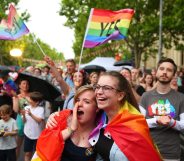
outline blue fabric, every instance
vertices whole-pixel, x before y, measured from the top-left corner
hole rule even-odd
[[[3,89],[6,91],[9,96],[13,96],[12,95],[11,91],[17,92],[17,87],[14,81],[10,79],[8,79],[3,85]]]
[[[72,79],[71,76],[66,76],[64,79],[66,83],[71,87],[69,88],[74,88],[74,84]]]
[[[66,100],[64,102],[63,109],[73,109],[74,107],[74,96],[75,94],[74,89],[72,89],[69,94],[66,98]]]

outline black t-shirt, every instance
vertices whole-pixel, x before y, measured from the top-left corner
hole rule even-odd
[[[65,144],[61,159],[61,161],[95,161],[96,155],[96,154],[93,147],[88,148],[80,147],[76,146],[72,141],[71,139],[67,139],[65,142]]]
[[[113,139],[111,139],[107,138],[104,134],[104,129],[101,129],[100,131],[100,135],[98,140],[95,146],[95,151],[97,151],[97,153],[101,155],[101,156],[104,160],[105,161],[110,161],[109,157],[111,148],[114,142]]]
[[[179,92],[184,94],[184,86],[178,86],[178,92]]]
[[[145,91],[145,90],[141,85],[137,85],[135,88],[136,91],[139,96],[143,96],[142,95]]]

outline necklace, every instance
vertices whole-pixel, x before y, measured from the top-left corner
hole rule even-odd
[[[94,147],[90,147],[86,149],[85,154],[86,156],[90,156],[94,154]]]

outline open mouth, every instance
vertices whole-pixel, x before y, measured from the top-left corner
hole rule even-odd
[[[97,101],[101,102],[102,101],[106,101],[108,99],[106,98],[98,98]]]
[[[78,110],[77,113],[78,116],[80,116],[84,114],[84,112],[80,110]]]
[[[169,78],[165,75],[164,75],[162,76],[160,77],[162,78]]]

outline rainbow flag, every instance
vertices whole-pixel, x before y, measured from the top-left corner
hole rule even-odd
[[[84,45],[85,48],[92,48],[100,45],[105,43],[110,40],[118,40],[126,38],[128,30],[132,17],[134,14],[134,10],[132,9],[124,9],[117,11],[105,10],[92,8],[91,11],[88,22],[87,29],[85,36]]]
[[[17,13],[16,10],[13,5],[10,5],[8,19],[6,20],[3,19],[0,24],[0,39],[5,40],[15,40],[22,36],[23,35],[29,32],[29,30],[21,18]]]
[[[105,133],[108,132],[110,133],[114,141],[120,149],[125,155],[128,159],[130,161],[161,161],[162,159],[158,150],[155,146],[151,137],[147,123],[143,115],[140,114],[132,105],[127,102],[125,102],[125,103],[119,112],[119,114],[114,117],[111,122],[107,125],[105,129]]]

